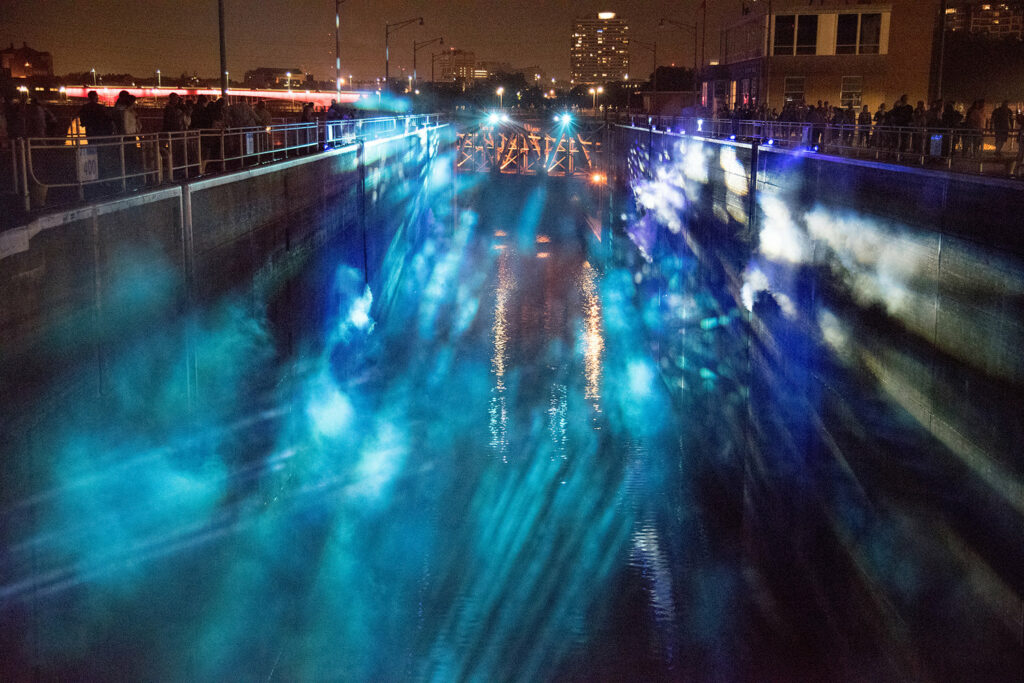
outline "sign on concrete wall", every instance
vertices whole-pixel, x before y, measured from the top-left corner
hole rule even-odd
[[[98,155],[96,150],[79,147],[76,151],[77,167],[77,177],[79,182],[99,180],[98,159]]]

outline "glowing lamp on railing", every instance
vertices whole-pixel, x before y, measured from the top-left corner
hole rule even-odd
[[[697,128],[698,132],[703,132],[703,126],[704,120],[702,119],[698,119],[697,124]]]

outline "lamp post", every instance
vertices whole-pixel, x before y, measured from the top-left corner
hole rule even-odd
[[[497,88],[496,93],[499,97],[499,109],[503,109],[503,96],[504,90],[503,86]]]
[[[630,42],[653,52],[653,64],[652,87],[654,92],[657,92],[657,42],[652,42],[650,43],[638,40],[634,40]]]
[[[443,37],[437,37],[435,38],[418,42],[414,41],[413,46],[413,76],[414,84],[418,84],[417,61],[417,53],[421,48],[426,47],[436,42],[443,46],[444,44]]]
[[[157,68],[156,73],[158,83],[157,84],[157,88],[161,88],[161,70]]]
[[[335,0],[335,7],[336,13],[335,22],[336,54],[336,91],[340,96],[342,78],[340,64],[340,6],[347,0]]]
[[[389,39],[391,33],[411,24],[416,23],[423,25],[425,20],[421,17],[418,17],[397,22],[385,24],[385,68],[384,83],[387,88],[389,79]]]
[[[597,110],[596,99],[599,94],[603,94],[603,86],[599,86],[595,88],[591,87],[588,92],[592,95],[592,109]]]
[[[94,88],[97,84],[97,79],[96,72],[95,68],[92,68],[91,71],[93,78],[93,80]]]
[[[220,51],[220,58],[221,86],[222,96],[226,101],[228,86],[226,55],[226,48],[224,10],[223,0],[218,0],[219,37]]]

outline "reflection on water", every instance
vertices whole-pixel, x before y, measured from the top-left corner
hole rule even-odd
[[[585,398],[593,401],[593,407],[596,412],[600,412],[600,385],[602,369],[602,356],[604,349],[604,342],[600,303],[597,288],[597,273],[589,261],[585,261],[582,266],[578,284],[584,295],[584,324],[583,341],[585,360],[586,385]]]
[[[838,671],[878,680],[908,669],[901,658],[919,643],[895,607],[931,594],[958,627],[970,623],[971,607],[951,597],[963,575],[949,568],[975,550],[962,544],[962,524],[873,506],[870,474],[829,467],[800,451],[817,426],[794,386],[805,376],[767,362],[776,358],[808,359],[795,334],[751,351],[740,302],[766,306],[756,289],[735,292],[654,225],[637,220],[643,249],[618,238],[610,261],[596,260],[585,237],[587,197],[567,181],[537,182],[502,177],[466,191],[458,231],[426,223],[426,239],[396,265],[389,305],[333,252],[253,309],[234,300],[188,316],[160,336],[126,344],[108,368],[116,391],[102,403],[56,391],[5,455],[15,456],[2,490],[4,554],[0,560],[0,637],[2,678],[132,679],[431,680],[757,680],[764,670],[821,681]],[[190,343],[198,365],[199,409],[191,412],[176,363]],[[994,611],[1010,590],[976,574],[968,579]],[[865,662],[856,669],[831,667],[836,643],[846,643],[842,662]],[[841,344],[848,332],[833,315],[828,343]],[[758,406],[760,435],[752,440],[751,404]],[[750,381],[753,361],[774,384]],[[944,592],[925,570],[943,569]],[[1003,640],[983,651],[997,659]],[[780,307],[776,329],[790,320]],[[835,431],[833,445],[852,437]],[[682,169],[679,183],[698,175]]]
[[[516,283],[509,264],[510,257],[505,243],[495,245],[501,250],[498,260],[498,282],[495,294],[494,317],[492,329],[493,341],[493,353],[491,365],[495,379],[490,409],[491,446],[496,452],[504,454],[508,446],[507,439],[508,413],[507,414],[505,377],[509,338],[508,306]],[[496,231],[496,237],[505,237],[504,231]]]

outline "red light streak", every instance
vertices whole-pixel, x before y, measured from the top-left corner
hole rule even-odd
[[[101,102],[113,104],[116,100],[119,92],[123,90],[138,98],[164,98],[173,92],[181,96],[193,96],[204,95],[215,98],[220,97],[221,91],[216,88],[176,88],[100,86],[96,87],[78,86],[67,86],[65,90],[68,97],[85,99],[89,91],[96,91]],[[343,104],[353,103],[362,98],[369,97],[368,93],[355,91],[333,92],[307,92],[303,90],[266,90],[228,89],[228,96],[261,99],[287,100],[299,103],[312,102],[317,105],[327,106],[333,98]]]

